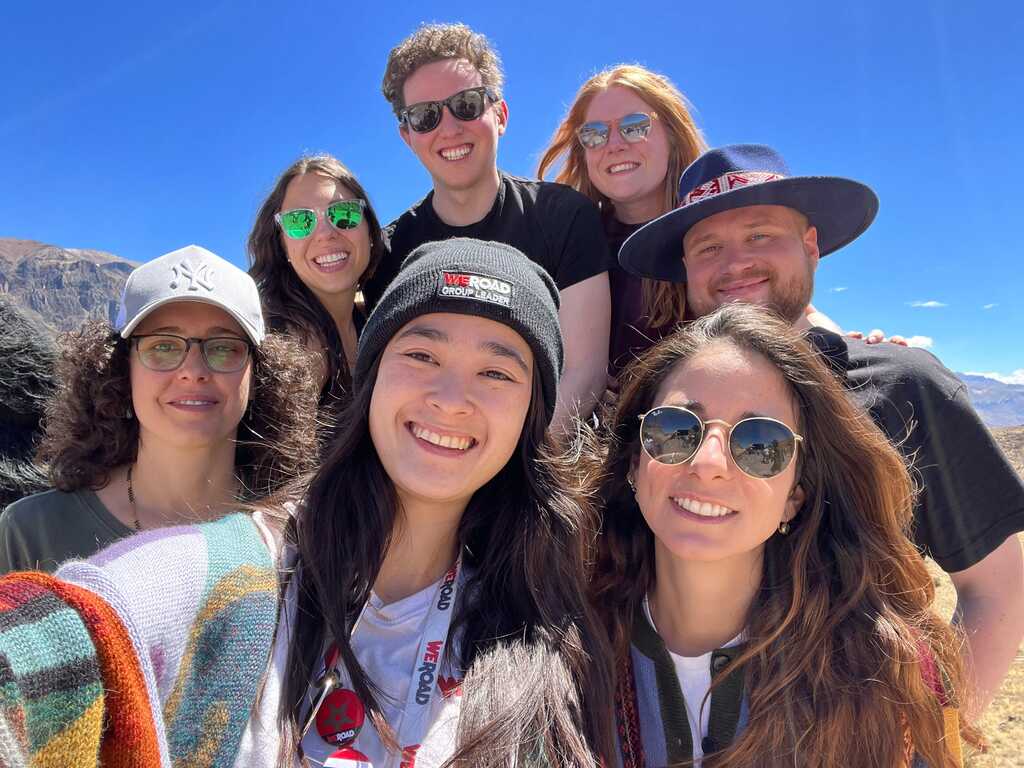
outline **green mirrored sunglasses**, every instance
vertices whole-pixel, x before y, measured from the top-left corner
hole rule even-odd
[[[361,223],[366,202],[360,198],[355,200],[339,200],[332,203],[324,209],[298,208],[276,213],[274,218],[286,236],[293,239],[303,239],[310,236],[315,231],[319,215],[325,214],[328,222],[335,228],[339,230],[353,229]]]

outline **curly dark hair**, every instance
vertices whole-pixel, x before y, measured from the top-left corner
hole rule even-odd
[[[61,491],[70,492],[85,488],[96,490],[108,485],[112,469],[136,460],[139,435],[138,420],[130,412],[129,343],[103,321],[88,321],[80,329],[61,335],[57,371],[59,384],[46,409],[43,435],[36,458],[49,463],[49,482]],[[268,336],[254,352],[252,404],[239,423],[235,464],[247,500],[263,498],[315,466],[318,454],[317,427],[317,399],[319,388],[313,354],[297,341],[277,334]]]

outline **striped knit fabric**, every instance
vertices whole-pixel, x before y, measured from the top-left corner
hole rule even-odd
[[[43,766],[94,765],[98,758],[103,717],[104,691],[96,650],[84,623],[76,611],[41,583],[45,576],[15,574],[0,580],[0,742],[0,764],[7,766]]]
[[[234,514],[214,523],[150,531],[119,542],[87,562],[68,563],[57,572],[58,582],[38,574],[19,574],[0,582],[0,766],[98,765],[134,768],[143,766],[228,768],[232,767],[268,662],[276,615],[276,580],[271,555],[251,518]],[[52,752],[54,763],[42,760]]]

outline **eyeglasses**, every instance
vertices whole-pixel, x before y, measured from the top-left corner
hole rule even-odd
[[[424,133],[432,131],[440,124],[444,106],[447,106],[452,116],[461,121],[470,121],[478,119],[486,109],[488,102],[494,103],[498,101],[496,93],[490,87],[482,86],[460,91],[443,100],[421,102],[407,106],[399,112],[399,120],[416,133]]]
[[[733,424],[717,419],[702,420],[699,416],[686,408],[675,406],[662,406],[640,415],[640,438],[644,452],[657,462],[668,465],[682,464],[692,459],[701,447],[709,424],[721,424],[729,429],[728,438],[729,451],[738,468],[745,474],[756,479],[765,479],[777,476],[788,468],[796,452],[796,445],[804,440],[782,422],[766,417],[750,417]]]
[[[251,354],[251,344],[246,340],[236,337],[187,338],[168,334],[145,334],[132,336],[139,360],[147,368],[154,371],[167,372],[176,370],[184,363],[193,344],[198,344],[207,367],[214,373],[234,373],[244,368]]]
[[[618,130],[625,142],[636,143],[646,140],[650,132],[653,120],[657,117],[656,113],[647,114],[643,113],[631,113],[618,120]],[[582,124],[576,131],[577,137],[582,146],[587,149],[596,149],[606,144],[609,139],[611,131],[615,121],[593,121]]]
[[[327,221],[336,229],[341,230],[353,229],[361,223],[366,201],[361,199],[339,200],[328,205],[325,210],[309,208],[298,208],[276,213],[274,218],[286,236],[292,239],[303,239],[311,235],[316,229],[319,214],[326,214]]]

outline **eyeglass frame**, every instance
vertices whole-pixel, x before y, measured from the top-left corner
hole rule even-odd
[[[160,373],[169,373],[179,370],[185,363],[194,344],[198,345],[205,365],[212,373],[227,374],[237,373],[243,370],[248,362],[253,359],[255,345],[251,340],[238,336],[214,336],[205,338],[191,337],[183,337],[177,334],[161,333],[131,335],[127,340],[135,350],[136,355],[141,365],[148,370]],[[139,349],[139,341],[146,338],[174,338],[185,342],[186,348],[181,360],[175,367],[166,369],[153,368],[145,363]],[[220,370],[211,366],[205,347],[206,342],[221,340],[225,339],[244,343],[247,350],[246,355],[240,366],[232,370]]]
[[[323,208],[304,206],[279,211],[274,214],[275,222],[283,234],[290,239],[297,240],[304,240],[314,236],[322,218],[335,230],[342,232],[350,231],[357,228],[366,219],[367,200],[360,198],[344,198],[333,201]],[[339,227],[332,222],[327,214],[327,209],[338,203],[358,203],[360,211],[360,222],[353,227],[345,228]],[[302,237],[294,237],[287,232],[282,222],[282,216],[298,211],[311,211],[315,217],[315,223],[309,234]]]
[[[626,143],[634,144],[647,141],[654,122],[658,117],[657,113],[653,111],[649,113],[640,111],[627,113],[616,120],[593,120],[587,121],[578,126],[574,132],[577,140],[584,150],[597,150],[607,145],[610,140],[614,125],[619,133]],[[629,139],[623,132],[621,122],[625,119],[636,115],[641,115],[647,118],[648,122],[646,131],[642,137],[635,140]],[[588,126],[599,125],[606,126],[606,133],[602,142],[594,147],[587,146],[581,136],[581,132]]]
[[[429,133],[437,129],[443,119],[443,112],[446,107],[451,115],[462,122],[469,122],[480,119],[486,111],[489,101],[492,105],[501,100],[494,89],[489,86],[476,86],[455,92],[445,99],[420,101],[402,108],[398,114],[399,123],[403,125],[408,129],[416,133],[424,134]],[[472,118],[461,118],[452,110],[450,102],[457,97],[468,92],[483,92],[484,104],[480,114]],[[439,120],[432,128],[420,131],[414,128],[409,121],[408,116],[409,110],[415,107],[430,104],[439,105]]]
[[[650,409],[644,413],[637,416],[640,423],[638,435],[641,448],[650,459],[664,466],[678,466],[691,462],[700,450],[708,435],[708,425],[715,424],[720,424],[728,428],[726,441],[729,457],[738,470],[748,477],[758,480],[766,480],[777,477],[786,471],[797,457],[797,447],[804,442],[804,437],[795,432],[791,427],[781,420],[766,416],[750,416],[731,424],[723,419],[703,419],[700,415],[688,408],[682,406],[662,405]],[[773,475],[765,476],[753,475],[742,468],[733,454],[731,444],[733,432],[739,425],[752,420],[767,421],[777,423],[786,429],[794,437],[794,448],[793,453],[786,465]],[[666,462],[651,455],[644,444],[643,435],[643,426],[645,418],[655,411],[666,409],[683,411],[693,416],[701,427],[700,438],[693,451],[687,458],[675,463]]]

